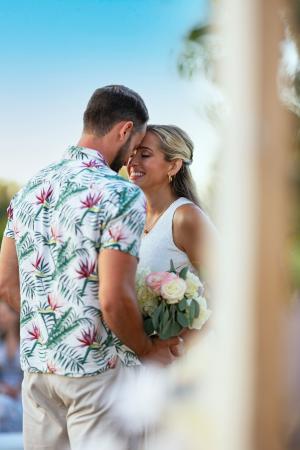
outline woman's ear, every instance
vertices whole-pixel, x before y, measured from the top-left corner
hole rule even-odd
[[[168,172],[168,175],[173,177],[174,176],[178,173],[182,166],[183,162],[183,160],[179,158],[178,159],[172,160],[170,163],[170,168]]]

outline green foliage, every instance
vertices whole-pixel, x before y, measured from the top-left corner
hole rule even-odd
[[[185,298],[176,304],[168,304],[162,300],[154,311],[152,315],[144,318],[144,326],[145,332],[149,335],[156,333],[162,339],[167,339],[171,337],[178,336],[182,329],[188,327],[192,327],[194,319],[198,317],[200,313],[200,307],[197,301],[192,299],[189,304]]]
[[[179,277],[185,280],[188,272],[188,267],[186,267],[182,269],[179,274]]]
[[[14,182],[0,180],[0,244],[2,241],[3,233],[6,225],[7,219],[7,215],[6,211],[8,207],[10,201],[14,194],[19,190],[19,186]]]
[[[170,272],[177,274],[176,273],[176,269],[174,265],[172,258],[170,261]]]
[[[212,79],[215,77],[214,72],[214,64],[218,50],[216,35],[212,33],[211,26],[208,24],[198,24],[189,31],[185,37],[183,49],[178,58],[177,67],[179,73],[182,77],[190,79],[199,73],[203,73],[207,76]]]

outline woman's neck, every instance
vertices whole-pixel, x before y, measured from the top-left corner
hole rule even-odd
[[[168,208],[170,204],[174,202],[177,198],[171,191],[167,191],[161,190],[162,191],[154,192],[150,192],[145,193],[147,202],[147,216],[153,216],[159,214],[160,214]]]

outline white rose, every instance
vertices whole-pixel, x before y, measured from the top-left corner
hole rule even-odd
[[[206,322],[210,316],[211,314],[211,310],[207,307],[207,303],[205,298],[203,297],[199,297],[195,299],[198,303],[200,307],[200,312],[198,317],[194,319],[191,327],[188,328],[192,329],[196,329],[200,330],[202,327]]]
[[[178,277],[178,278],[168,281],[162,284],[161,289],[161,294],[164,299],[166,299],[168,304],[174,304],[179,302],[183,297],[185,293],[186,289],[186,285],[185,281],[181,278]]]
[[[186,281],[187,288],[185,293],[186,297],[191,298],[195,297],[195,296],[198,292],[199,288],[202,288],[203,286],[200,280],[196,275],[189,271],[187,272]]]

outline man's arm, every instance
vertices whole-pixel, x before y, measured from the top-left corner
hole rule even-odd
[[[17,255],[16,251],[15,240],[11,238],[4,236],[1,247],[0,258],[0,299],[3,300],[16,310],[18,313],[20,310],[20,296],[19,273],[19,269]]]
[[[136,258],[130,254],[111,249],[105,249],[100,252],[99,259],[99,293],[101,309],[103,314],[103,318],[109,327],[123,343],[133,350],[140,358],[152,359],[165,364],[171,362],[173,358],[169,348],[170,345],[175,345],[179,342],[178,338],[174,338],[167,340],[151,339],[144,333],[142,318],[141,314],[138,308],[135,291],[135,277],[137,262]]]

